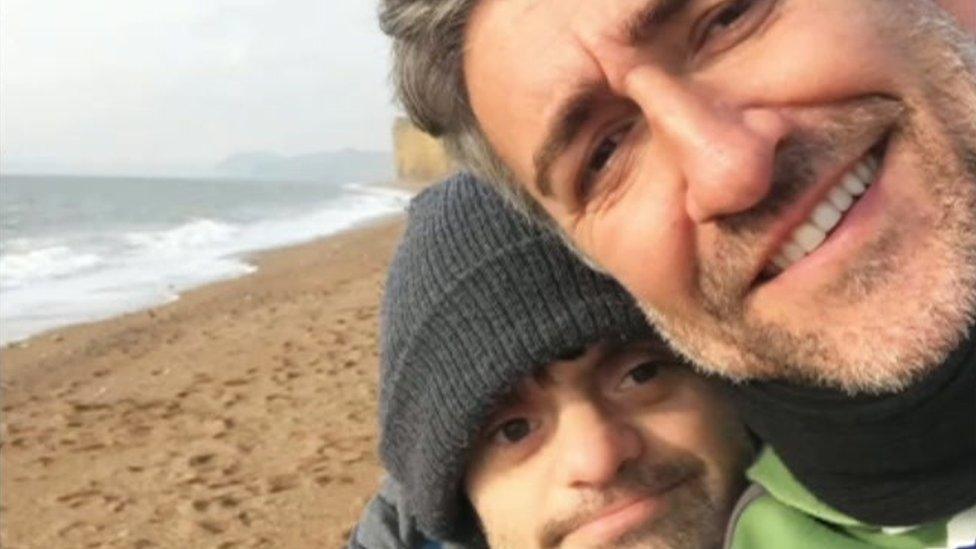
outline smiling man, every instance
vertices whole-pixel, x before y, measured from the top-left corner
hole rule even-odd
[[[456,151],[484,174],[516,186],[516,193],[528,194],[584,254],[625,284],[684,352],[706,367],[736,378],[785,377],[862,391],[900,389],[941,361],[962,339],[976,303],[976,87],[974,42],[933,2],[878,0],[619,0],[615,1],[491,0],[440,3],[421,25],[464,26],[464,56],[450,37],[411,40],[405,28],[410,10],[425,2],[390,0],[386,26],[399,38],[401,94],[408,109],[430,130],[445,134]],[[452,59],[470,102],[451,104],[456,90],[435,80]],[[443,44],[443,55],[411,58],[411,49],[431,48]],[[943,2],[962,13],[972,1]]]
[[[976,236],[976,88],[971,43],[927,2],[786,0],[639,2],[486,1],[476,7],[468,30],[465,72],[474,112],[493,148],[575,244],[635,294],[683,351],[701,363],[735,378],[785,376],[857,390],[897,390],[941,360],[959,343],[974,309]]]
[[[399,98],[418,124],[443,138],[462,163],[505,189],[524,209],[561,230],[578,251],[622,282],[676,346],[702,369],[749,382],[739,392],[749,423],[775,450],[760,472],[775,469],[781,458],[811,494],[856,523],[904,527],[954,516],[976,504],[976,355],[972,333],[976,299],[976,22],[973,0],[450,0],[387,0],[381,19],[393,40]]]
[[[744,428],[718,384],[693,372],[650,328],[630,296],[616,282],[585,267],[551,232],[535,227],[509,208],[495,192],[465,175],[426,191],[411,203],[408,228],[390,270],[382,323],[380,453],[394,480],[372,504],[353,536],[351,548],[420,547],[414,521],[427,538],[478,548],[486,540],[499,549],[628,547],[654,549],[713,549],[721,543],[729,512],[743,485],[743,471],[754,451]]]

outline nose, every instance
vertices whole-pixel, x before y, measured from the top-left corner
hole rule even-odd
[[[562,442],[558,446],[563,484],[575,488],[589,487],[594,488],[613,482],[625,464],[640,457],[644,447],[639,434],[627,421],[595,406],[587,404],[573,407],[562,414],[559,420],[559,436]]]
[[[772,185],[773,169],[777,145],[787,135],[787,122],[772,109],[734,106],[722,103],[710,94],[695,88],[686,81],[672,75],[657,67],[647,66],[633,69],[624,82],[626,94],[636,102],[646,117],[654,139],[660,139],[686,185],[686,207],[690,218],[698,224],[749,209],[764,198]]]

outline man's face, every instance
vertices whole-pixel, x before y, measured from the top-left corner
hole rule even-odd
[[[660,342],[616,348],[595,346],[581,356],[552,364],[524,383],[496,411],[486,425],[467,470],[466,490],[493,548],[574,547],[707,548],[719,543],[733,497],[737,492],[750,450],[745,432],[728,405],[707,380],[688,371]]]
[[[940,360],[958,343],[976,307],[976,44],[942,8],[964,15],[972,0],[947,0],[941,5],[923,0],[482,0],[473,13],[466,40],[465,76],[474,111],[491,144],[527,190],[558,223],[578,247],[626,286],[678,347],[704,367],[735,377],[782,377],[861,390],[895,389]]]

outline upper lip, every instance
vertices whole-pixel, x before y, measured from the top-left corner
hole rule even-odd
[[[604,507],[598,511],[593,513],[580,523],[574,531],[582,528],[602,519],[612,515],[642,500],[653,497],[659,497],[669,492],[676,487],[687,481],[689,477],[683,476],[672,481],[653,490],[633,494],[619,499],[615,502]],[[573,532],[566,532],[563,536],[564,538]]]
[[[762,274],[774,257],[791,237],[794,231],[809,219],[813,211],[831,189],[838,184],[843,176],[863,159],[883,140],[887,132],[879,131],[870,142],[860,150],[858,154],[826,173],[789,208],[781,215],[779,219],[766,234],[762,253],[752,275],[753,287],[758,282]]]

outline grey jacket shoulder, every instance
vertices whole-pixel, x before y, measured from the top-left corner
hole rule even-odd
[[[401,485],[390,477],[385,477],[378,492],[365,508],[359,522],[351,533],[347,549],[486,549],[487,545],[481,540],[475,540],[469,545],[434,541],[425,537],[418,527],[415,520],[409,512],[404,502]]]
[[[388,477],[383,480],[379,492],[367,505],[359,522],[351,534],[348,549],[413,549],[423,547],[426,540],[416,527],[415,521],[404,508],[401,489],[397,482]]]

